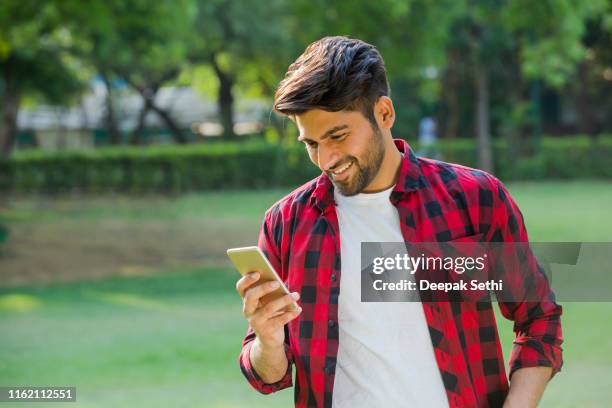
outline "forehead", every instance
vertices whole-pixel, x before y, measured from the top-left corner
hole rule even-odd
[[[361,113],[357,111],[345,111],[331,112],[318,109],[313,109],[294,117],[294,121],[301,135],[311,138],[322,136],[320,134],[336,126],[345,124],[352,127],[362,124],[365,119]]]

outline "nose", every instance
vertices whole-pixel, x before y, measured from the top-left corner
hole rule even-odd
[[[339,164],[342,156],[338,150],[327,147],[324,147],[320,145],[318,151],[318,158],[319,166],[322,170],[327,172],[331,170],[335,165]]]

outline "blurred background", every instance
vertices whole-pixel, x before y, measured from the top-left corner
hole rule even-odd
[[[397,117],[393,137],[405,139],[420,154],[487,170],[505,182],[521,209],[532,241],[612,241],[612,6],[611,0],[438,0],[323,1],[319,0],[173,0],[91,0],[3,0],[0,4],[0,386],[77,386],[77,406],[291,407],[292,389],[265,397],[250,388],[239,371],[238,358],[246,326],[234,285],[239,276],[226,261],[225,248],[255,244],[264,210],[289,191],[318,174],[298,141],[295,126],[272,111],[272,97],[289,64],[312,42],[326,35],[347,35],[376,45],[386,62]],[[609,407],[609,372],[612,367],[611,303],[564,303],[565,365],[546,390],[542,407]],[[506,360],[513,344],[512,323],[497,314]]]

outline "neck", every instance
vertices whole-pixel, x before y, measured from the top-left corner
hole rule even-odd
[[[361,192],[366,193],[374,193],[386,190],[396,183],[398,171],[401,164],[402,156],[401,154],[391,139],[390,142],[390,146],[387,144],[384,157],[377,175],[367,187]]]

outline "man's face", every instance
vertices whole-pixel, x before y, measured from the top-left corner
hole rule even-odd
[[[295,117],[295,121],[300,135],[298,139],[305,143],[311,161],[327,174],[341,194],[348,196],[355,195],[365,190],[378,173],[385,153],[385,147],[382,134],[379,128],[373,129],[371,124],[359,111],[347,112],[349,111],[330,112],[317,109],[313,109]]]

